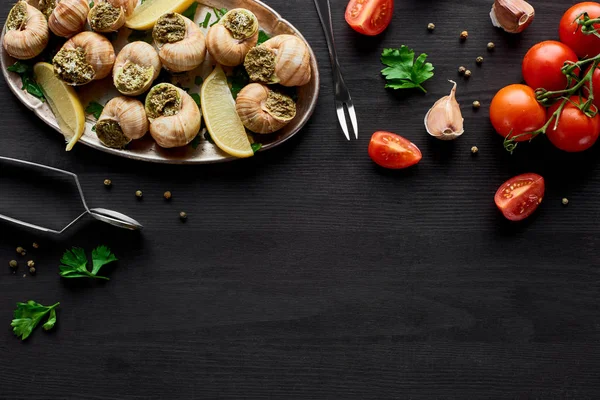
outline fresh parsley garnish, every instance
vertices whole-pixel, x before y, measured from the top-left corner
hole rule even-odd
[[[397,49],[385,48],[382,53],[381,62],[388,67],[381,71],[387,81],[385,88],[400,89],[418,88],[425,92],[426,91],[421,84],[434,76],[434,68],[431,63],[425,62],[428,55],[424,53],[415,58],[415,54],[413,50],[404,45]]]
[[[143,41],[147,43],[152,44],[153,42],[152,32],[151,30],[147,31],[143,31],[133,30],[132,31],[128,37],[128,42]]]
[[[60,276],[66,278],[89,278],[109,280],[107,277],[97,275],[101,268],[105,265],[118,260],[117,259],[114,254],[105,246],[100,246],[92,251],[92,271],[88,271],[87,264],[88,260],[83,249],[75,247],[71,250],[67,250],[63,255],[60,261]]]
[[[94,1],[90,1],[89,3],[89,7],[90,9],[94,7]]]
[[[228,79],[233,97],[235,100],[241,90],[246,86],[247,86],[250,80],[248,75],[244,67],[240,66],[235,68],[232,75],[228,77]]]
[[[220,21],[221,18],[228,12],[227,8],[220,8],[222,9],[213,8],[213,10],[217,19],[211,24],[210,25],[211,27]]]
[[[257,45],[260,45],[270,39],[270,36],[267,34],[262,30],[260,30],[258,36],[258,40]]]
[[[208,28],[208,25],[212,16],[210,12],[208,12],[205,17],[204,21],[200,24],[204,29]]]
[[[199,132],[190,143],[191,146],[194,150],[197,149],[200,144],[201,138],[201,136]]]
[[[96,102],[92,101],[88,105],[85,110],[86,114],[91,114],[98,120],[100,117],[103,111],[104,106]]]
[[[57,303],[51,306],[44,306],[30,299],[27,303],[17,303],[17,307],[14,313],[14,318],[11,323],[15,335],[23,340],[27,339],[42,319],[49,314],[47,321],[43,325],[43,330],[49,330],[53,328],[56,322],[57,318],[55,309],[61,304]]]
[[[202,76],[196,76],[194,81],[197,86],[201,86],[202,85],[204,80]]]
[[[17,61],[12,65],[6,68],[8,71],[17,73],[21,77],[22,83],[22,87],[21,89],[26,91],[33,96],[39,99],[43,102],[45,101],[45,97],[42,90],[35,80],[33,76],[33,70],[30,64],[21,61]]]
[[[192,20],[194,19],[198,4],[197,2],[194,2],[190,7],[181,14],[182,15]]]
[[[199,107],[201,107],[201,99],[199,94],[197,93],[191,93],[190,95],[195,102],[198,106]]]
[[[252,143],[251,146],[252,149],[255,154],[262,148],[262,144],[258,143]]]

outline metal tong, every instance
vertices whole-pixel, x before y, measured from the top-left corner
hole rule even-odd
[[[118,212],[101,208],[96,208],[90,209],[87,205],[80,183],[76,174],[70,172],[47,166],[27,161],[0,156],[0,160],[3,161],[29,166],[54,172],[69,176],[74,179],[85,211],[59,231],[23,221],[1,214],[0,215],[0,220],[5,220],[23,226],[45,232],[57,234],[61,234],[85,216],[89,214],[94,218],[98,220],[120,228],[131,230],[138,230],[144,228],[141,224],[135,220],[125,215]]]

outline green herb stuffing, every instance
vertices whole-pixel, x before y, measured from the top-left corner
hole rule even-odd
[[[252,143],[251,146],[252,149],[255,154],[262,148],[262,144],[258,143]]]
[[[22,87],[21,89],[26,91],[33,96],[39,99],[43,102],[45,101],[45,97],[40,87],[35,80],[33,76],[33,70],[30,64],[21,61],[17,61],[11,66],[7,67],[8,71],[17,73],[21,77],[22,83]]]
[[[204,20],[200,25],[201,26],[205,29],[208,28],[210,20],[212,16],[210,12],[208,12]]]
[[[270,39],[270,36],[263,31],[261,29],[259,32],[257,45],[260,45]]]
[[[49,314],[47,321],[43,325],[43,330],[49,330],[53,328],[56,323],[57,318],[55,309],[61,304],[57,303],[51,306],[44,306],[30,299],[27,303],[17,303],[17,307],[14,313],[14,318],[11,323],[15,335],[23,340],[27,339],[43,318]]]
[[[246,70],[243,66],[239,66],[234,69],[232,76],[229,76],[228,79],[233,97],[235,100],[239,93],[244,87],[248,85],[250,79]]]
[[[88,105],[85,110],[86,114],[91,114],[98,120],[100,117],[103,111],[104,106],[96,102],[92,101]]]
[[[381,62],[388,67],[381,71],[387,81],[385,87],[395,89],[403,89],[418,88],[426,93],[427,91],[423,88],[421,84],[434,76],[434,68],[432,64],[425,62],[428,55],[424,53],[415,58],[415,54],[413,50],[404,45],[397,49],[386,48],[382,51]]]
[[[199,94],[197,93],[191,93],[190,95],[195,102],[198,106],[199,107],[201,107],[201,99]]]
[[[128,42],[142,41],[151,44],[153,43],[152,30],[146,31],[142,31],[132,30],[132,31],[128,37]]]
[[[90,272],[87,267],[87,258],[83,249],[74,247],[72,250],[67,250],[63,255],[60,261],[60,271],[59,275],[64,278],[88,278],[109,280],[109,278],[102,276],[98,276],[98,273],[103,266],[117,260],[114,254],[105,246],[100,246],[92,251],[92,271]]]
[[[181,14],[182,15],[192,20],[194,20],[195,15],[198,5],[197,1],[196,3],[195,1],[190,7]]]

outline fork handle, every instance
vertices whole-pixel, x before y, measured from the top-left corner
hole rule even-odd
[[[339,84],[339,80],[343,81],[340,71],[340,67],[338,62],[333,30],[330,5],[329,0],[314,0],[315,5],[323,28],[328,48],[335,82],[337,87]]]

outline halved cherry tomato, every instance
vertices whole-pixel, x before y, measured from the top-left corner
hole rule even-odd
[[[590,118],[581,111],[578,106],[583,105],[587,100],[576,96],[572,96],[564,108],[559,117],[558,125],[555,130],[555,121],[551,123],[546,133],[550,141],[555,147],[568,152],[580,152],[588,149],[594,145],[600,134],[600,115],[595,115],[594,118]],[[560,101],[548,109],[548,118],[561,106]]]
[[[532,173],[527,173],[512,178],[503,184],[498,190],[495,195],[495,201],[496,205],[506,218],[512,221],[520,221],[530,216],[536,210],[543,199],[545,191],[545,184],[542,176]]]
[[[583,2],[575,5],[565,12],[560,22],[559,29],[560,40],[572,49],[580,58],[593,57],[600,53],[600,38],[591,32],[586,35],[582,30],[582,26],[576,22],[584,20],[583,14],[587,13],[590,19],[595,19],[600,17],[600,4],[596,2]],[[593,28],[600,29],[600,24],[593,24]]]
[[[409,167],[418,163],[422,158],[422,154],[416,145],[404,138],[396,134],[383,131],[379,131],[374,133],[371,139],[368,150],[369,155],[375,163],[385,168],[392,169],[401,169]]]
[[[380,34],[387,28],[391,21],[393,13],[394,5],[393,0],[350,0],[345,13],[345,18],[348,24],[356,31],[362,34],[372,36]]]
[[[515,84],[504,87],[494,97],[491,103],[490,110],[490,119],[493,126],[497,133],[506,138],[510,134],[511,137],[526,133],[535,131],[543,127],[547,119],[545,109],[536,99],[534,90],[528,86],[520,84]],[[524,135],[515,139],[515,141],[525,141],[531,139],[531,135]]]
[[[533,46],[525,55],[522,66],[522,72],[527,85],[534,89],[543,88],[549,91],[556,91],[565,89],[567,86],[567,76],[561,72],[566,61],[577,62],[578,58],[574,51],[565,44],[555,41],[544,41]],[[576,75],[580,70],[576,70]]]

